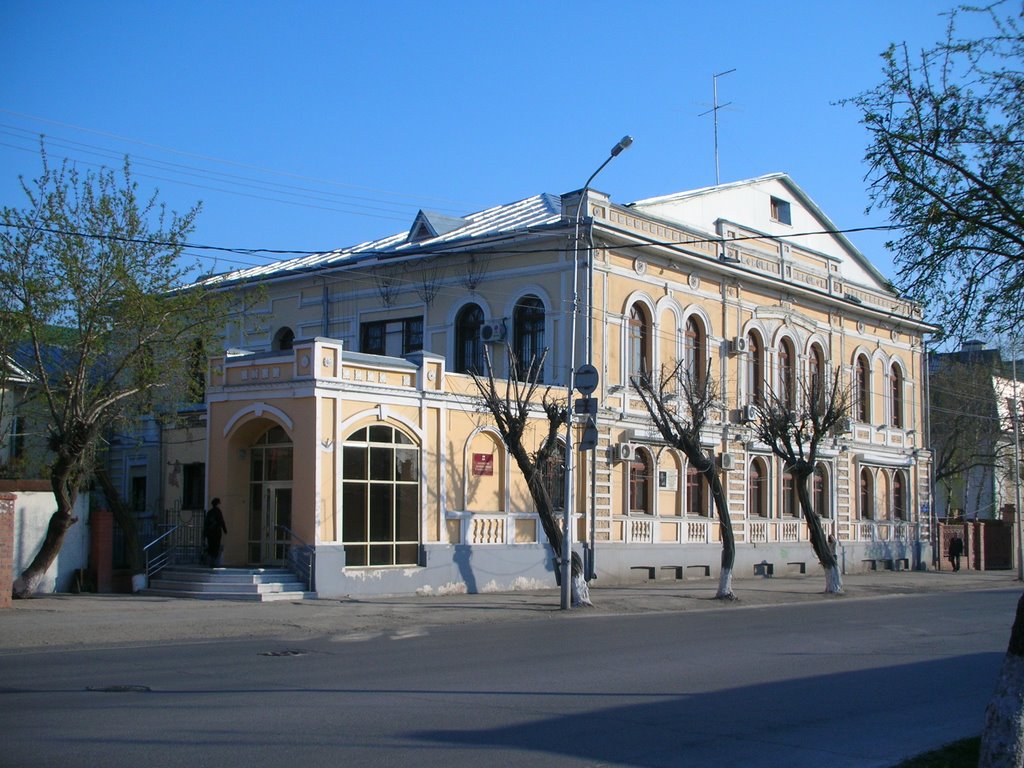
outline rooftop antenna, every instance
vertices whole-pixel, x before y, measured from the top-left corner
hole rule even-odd
[[[718,111],[723,108],[729,106],[733,102],[729,102],[720,105],[718,102],[717,85],[717,79],[731,73],[736,72],[736,67],[713,75],[713,95],[714,99],[712,108],[697,116],[703,116],[710,113],[713,114],[714,131],[714,152],[716,187],[720,184],[719,154],[718,145]]]

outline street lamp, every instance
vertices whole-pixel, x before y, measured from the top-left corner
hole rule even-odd
[[[633,138],[627,134],[611,149],[608,157],[589,177],[581,190],[574,223],[573,284],[572,316],[570,327],[570,366],[567,388],[567,411],[565,441],[565,497],[563,507],[563,543],[561,557],[561,609],[571,609],[571,592],[572,520],[575,504],[574,469],[575,465],[575,453],[573,439],[574,407],[573,402],[576,385],[577,353],[576,347],[579,298],[579,251],[580,231],[587,199],[587,192],[592,181],[610,162],[633,143]],[[588,307],[592,300],[588,291]],[[588,266],[591,252],[588,250]]]

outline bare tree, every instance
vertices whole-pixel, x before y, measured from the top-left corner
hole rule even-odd
[[[717,388],[712,380],[710,363],[702,376],[694,377],[681,360],[671,370],[663,366],[657,385],[647,376],[634,376],[631,380],[663,438],[671,445],[681,451],[693,467],[706,481],[712,497],[721,527],[722,539],[721,569],[716,599],[736,599],[731,586],[735,559],[735,539],[728,507],[728,500],[722,485],[713,457],[701,444],[701,436],[718,398]]]
[[[830,384],[826,384],[821,377],[816,377],[806,384],[799,387],[799,391],[779,393],[769,390],[758,407],[758,417],[753,423],[754,432],[758,439],[769,446],[773,453],[784,461],[786,470],[792,473],[801,509],[810,534],[811,544],[816,555],[825,572],[826,593],[837,594],[842,593],[842,581],[836,554],[826,534],[819,515],[814,508],[809,486],[817,461],[822,441],[832,436],[837,426],[849,416],[850,390],[842,384],[842,371],[837,370]]]
[[[549,474],[545,468],[557,460],[560,447],[558,440],[559,429],[567,423],[567,406],[550,398],[550,387],[541,394],[539,381],[547,351],[536,357],[523,367],[511,347],[506,346],[509,369],[508,377],[502,385],[495,379],[489,347],[484,350],[485,374],[470,372],[486,407],[490,412],[503,442],[527,481],[527,486],[549,545],[554,553],[556,581],[560,579],[562,558],[563,532],[559,526],[548,485]],[[574,551],[571,556],[572,606],[592,605],[581,559]],[[527,448],[528,436],[539,415],[538,409],[542,409],[545,417],[545,431],[538,450],[532,452]]]

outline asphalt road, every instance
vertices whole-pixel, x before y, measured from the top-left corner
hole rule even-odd
[[[994,688],[1020,587],[984,590],[628,615],[551,614],[544,620],[486,621],[460,625],[394,624],[383,631],[178,641],[160,643],[8,650],[0,654],[0,766],[296,766],[601,766],[811,766],[887,768],[904,757],[980,731],[985,703]]]

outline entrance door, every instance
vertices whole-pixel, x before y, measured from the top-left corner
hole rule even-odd
[[[289,544],[291,540],[292,510],[292,483],[263,483],[260,501],[250,511],[250,539],[249,544],[250,560],[253,564],[274,565],[286,565]]]

